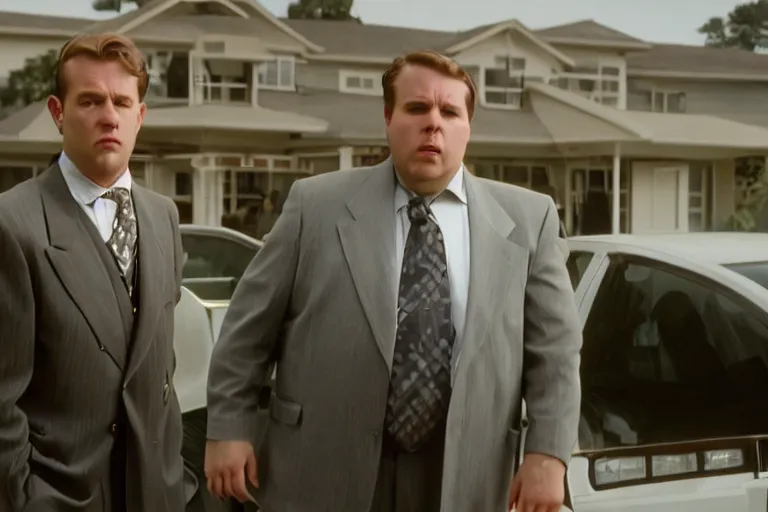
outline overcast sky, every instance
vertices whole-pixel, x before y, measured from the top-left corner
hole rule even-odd
[[[461,30],[514,17],[531,28],[538,28],[590,18],[636,37],[650,41],[695,44],[703,44],[703,37],[697,33],[697,28],[712,16],[725,16],[740,0],[536,0],[386,0],[355,0],[355,12],[367,23],[405,26],[444,30]],[[108,16],[91,10],[91,0],[1,0],[0,9],[43,14],[96,18]],[[279,16],[285,16],[289,0],[262,0],[262,4]]]

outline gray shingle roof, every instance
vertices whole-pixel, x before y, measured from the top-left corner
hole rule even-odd
[[[642,43],[646,42],[639,39],[591,20],[581,20],[576,22],[550,27],[534,31],[535,34],[543,38],[574,39],[580,39],[592,41],[611,42]]]
[[[71,31],[73,35],[94,22],[94,20],[82,18],[75,18],[33,14],[8,11],[0,11],[0,27],[12,27],[19,28],[48,30],[53,29],[67,31]]]
[[[755,74],[764,76],[768,75],[768,55],[733,49],[722,49],[683,45],[659,44],[653,46],[650,50],[631,54],[627,56],[628,67],[632,70],[643,70],[666,71],[700,73],[732,73]]]
[[[442,50],[485,31],[494,25],[487,25],[461,32],[437,31],[388,26],[319,20],[282,20],[289,26],[313,42],[325,48],[327,53],[364,57],[392,58],[407,51],[426,48]],[[723,73],[765,76],[768,72],[768,56],[739,50],[724,50],[694,46],[663,44],[655,44],[650,50],[630,53],[627,57],[629,72],[646,70],[700,73]],[[182,16],[171,19],[155,19],[138,28],[131,34],[142,39],[174,39],[191,42],[201,34],[215,32],[242,35],[250,33],[250,21],[240,18],[223,18],[215,16]],[[79,31],[113,30],[134,19],[140,13],[171,0],[153,0],[140,11],[134,10],[104,21],[0,11],[0,31],[5,27],[45,31],[56,30],[74,34]],[[590,20],[581,21],[534,31],[536,35],[546,38],[574,38],[631,43],[643,43],[638,39]]]
[[[385,133],[382,97],[347,94],[330,90],[307,89],[299,93],[282,92],[263,90],[259,92],[259,103],[266,108],[297,113],[323,119],[329,122],[328,133],[345,139],[384,139]],[[473,123],[473,140],[479,141],[486,139],[498,140],[502,138],[512,141],[527,141],[535,143],[550,143],[552,139],[545,127],[533,112],[487,109],[478,105]]]

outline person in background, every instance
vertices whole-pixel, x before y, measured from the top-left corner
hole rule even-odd
[[[56,72],[54,93],[48,100],[48,109],[63,138],[63,152],[47,171],[0,195],[0,429],[0,510],[23,512],[181,512],[184,508],[181,413],[173,385],[175,362],[173,346],[174,306],[179,299],[183,255],[175,203],[133,183],[128,165],[146,110],[143,100],[148,82],[143,56],[130,39],[114,34],[89,34],[75,37],[61,48]]]
[[[215,495],[246,500],[253,495],[265,511],[322,512],[500,512],[515,506],[519,512],[558,512],[564,499],[564,476],[576,439],[580,408],[579,355],[582,339],[575,300],[558,242],[559,217],[551,197],[471,175],[463,165],[477,93],[469,75],[455,61],[426,50],[397,58],[383,76],[384,116],[391,157],[377,166],[328,173],[298,181],[291,187],[280,217],[240,282],[229,307],[211,361],[208,392],[208,442],[205,465],[209,488]],[[275,363],[277,370],[266,438],[258,457],[254,450],[260,385],[267,383]],[[522,464],[516,473],[523,397],[529,422]]]

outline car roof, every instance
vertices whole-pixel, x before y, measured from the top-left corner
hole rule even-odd
[[[212,226],[193,224],[180,224],[179,228],[182,235],[187,234],[196,234],[222,236],[239,241],[245,244],[252,246],[261,247],[264,243],[263,241],[249,236],[243,233],[226,227]]]
[[[571,249],[577,251],[582,242],[604,244],[603,251],[624,251],[628,249],[635,248],[645,252],[649,251],[694,261],[705,264],[726,265],[755,262],[768,262],[768,233],[714,232],[703,232],[701,233],[639,234],[626,234],[577,236],[569,238],[569,242],[577,242]]]

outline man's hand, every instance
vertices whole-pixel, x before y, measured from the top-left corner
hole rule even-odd
[[[525,455],[519,471],[513,481],[510,493],[509,505],[510,511],[523,512],[559,512],[564,501],[564,492],[565,466],[560,460],[544,455],[531,453]]]
[[[247,474],[248,479],[254,487],[258,487],[256,459],[253,446],[249,441],[207,441],[206,448],[204,470],[207,481],[207,486],[210,493],[219,498],[234,498],[243,503],[252,499],[247,490],[245,479]]]

